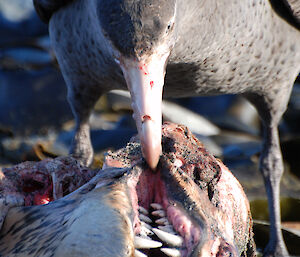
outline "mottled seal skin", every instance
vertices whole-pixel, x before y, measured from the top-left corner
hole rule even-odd
[[[23,257],[27,256],[54,257],[75,257],[86,256],[125,257],[134,256],[133,237],[133,233],[129,234],[132,226],[129,218],[132,211],[128,196],[124,192],[123,183],[118,183],[117,178],[124,175],[127,169],[109,169],[95,176],[91,181],[67,196],[45,205],[25,207],[15,207],[10,209],[3,225],[0,235],[0,256],[8,256]],[[96,187],[97,183],[103,180],[101,189]]]
[[[294,81],[300,70],[300,18],[300,5],[298,0],[221,0],[217,1],[199,0],[169,0],[170,5],[176,3],[175,20],[171,28],[172,32],[166,39],[175,44],[171,49],[166,70],[164,97],[178,97],[220,94],[240,94],[249,100],[256,108],[262,120],[264,133],[260,165],[260,169],[264,179],[268,196],[271,227],[269,244],[265,250],[265,256],[289,256],[281,234],[280,225],[279,186],[283,170],[283,165],[278,134],[278,124],[286,108]],[[117,42],[116,34],[124,35],[122,28],[128,28],[128,23],[122,21],[120,26],[115,26],[116,17],[107,25],[99,15],[114,15],[114,13],[101,13],[99,6],[107,4],[107,0],[77,0],[64,2],[64,7],[56,1],[46,0],[34,0],[37,9],[46,13],[43,20],[50,17],[49,30],[52,43],[68,88],[68,98],[77,121],[76,130],[71,152],[85,164],[91,163],[93,152],[90,140],[88,118],[93,107],[100,95],[112,89],[126,89],[126,84],[119,65],[115,62],[113,54],[115,50],[120,52],[124,50]],[[152,31],[142,31],[132,37],[125,37],[124,44],[130,45],[129,39],[134,38],[138,41],[133,44],[134,49],[130,53],[141,53],[137,46],[146,45],[145,54],[150,53],[155,44],[138,40],[147,40],[156,27],[152,27]],[[158,23],[162,26],[167,26],[165,8],[160,8]],[[144,10],[142,3],[147,4],[147,1],[112,1],[116,5],[141,3],[138,10]],[[132,23],[133,27],[143,26],[143,17]],[[151,25],[158,22],[151,16],[147,16],[146,22],[152,21]],[[46,11],[49,3],[55,4]],[[124,16],[132,14],[123,12]]]

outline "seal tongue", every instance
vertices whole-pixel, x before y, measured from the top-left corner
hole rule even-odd
[[[141,143],[142,153],[148,164],[152,169],[156,168],[161,152],[161,137],[162,115],[162,94],[165,72],[165,65],[168,55],[160,56],[154,54],[145,61],[138,61],[130,59],[123,59],[120,62],[120,66],[123,72],[132,100],[132,107],[134,112],[133,116],[135,120]]]

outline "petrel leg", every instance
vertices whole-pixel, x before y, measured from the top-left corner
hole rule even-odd
[[[88,166],[92,163],[93,157],[93,148],[91,142],[90,135],[90,131],[89,118],[92,110],[96,102],[99,98],[101,94],[100,90],[95,86],[86,86],[86,87],[79,85],[74,86],[72,83],[72,87],[68,86],[68,99],[74,115],[76,123],[75,133],[70,150],[70,154],[80,162],[83,166]]]
[[[281,231],[280,206],[280,181],[284,170],[283,166],[282,155],[280,150],[280,146],[277,126],[268,126],[264,125],[264,137],[263,148],[260,161],[260,169],[263,176],[268,197],[269,212],[270,220],[270,237],[269,242],[264,252],[264,256],[288,256],[287,250],[285,246]]]
[[[284,170],[279,138],[278,131],[278,125],[283,113],[286,109],[287,104],[290,94],[291,87],[283,88],[282,92],[275,94],[270,94],[272,93],[260,95],[248,95],[246,96],[255,106],[262,120],[263,126],[263,146],[260,159],[260,170],[263,177],[268,198],[268,202],[270,223],[270,235],[269,242],[264,251],[264,256],[269,257],[273,256],[280,257],[288,257],[289,255],[283,239],[281,228],[280,201],[280,182]]]

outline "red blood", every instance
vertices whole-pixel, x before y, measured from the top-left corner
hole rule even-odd
[[[149,75],[148,70],[147,72],[147,68],[145,64],[141,65],[143,66],[139,66],[139,69],[143,71],[144,73],[144,75]]]
[[[37,205],[41,205],[49,203],[51,200],[49,196],[47,195],[43,195],[37,194],[36,196],[35,194],[34,200],[34,204]]]
[[[39,205],[46,204],[52,201],[53,201],[53,196],[52,198],[53,192],[53,187],[51,183],[45,190],[37,192],[35,192],[33,202],[34,205]]]
[[[17,196],[24,199],[24,206],[41,205],[46,204],[54,200],[53,197],[53,183],[51,174],[55,174],[57,179],[56,183],[64,186],[58,190],[57,195],[60,197],[67,195],[91,179],[97,172],[81,167],[77,161],[71,157],[59,157],[54,160],[50,159],[45,159],[39,162],[24,162],[9,168],[3,168],[0,172],[0,194]]]
[[[150,83],[151,89],[154,85],[154,81],[150,81]]]
[[[146,121],[147,120],[151,120],[151,117],[148,115],[144,115],[142,119],[142,123]]]

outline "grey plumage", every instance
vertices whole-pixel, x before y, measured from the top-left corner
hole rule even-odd
[[[242,95],[253,103],[262,119],[264,130],[264,139],[260,165],[268,194],[271,225],[270,242],[265,252],[265,256],[287,256],[280,229],[279,190],[280,179],[283,172],[283,166],[277,127],[280,119],[286,108],[294,81],[300,70],[300,33],[299,29],[300,11],[300,4],[298,0],[221,0],[217,1],[183,0],[169,0],[170,3],[176,3],[176,12],[174,24],[173,38],[166,38],[172,43],[165,80],[164,93],[165,97],[176,97],[230,93]],[[44,20],[50,19],[49,25],[50,35],[62,72],[69,89],[68,96],[77,121],[77,130],[71,152],[85,164],[90,164],[93,154],[89,136],[88,118],[92,108],[99,96],[109,90],[118,88],[127,89],[120,66],[116,63],[113,51],[118,45],[113,45],[114,39],[112,35],[118,33],[103,27],[98,8],[101,3],[110,3],[105,0],[82,0],[64,1],[64,6],[59,6],[58,1],[34,0],[38,12],[43,15]],[[163,8],[159,13],[161,24],[167,25]],[[127,3],[137,2],[142,5],[143,1],[123,0]],[[52,2],[55,7],[46,8]],[[148,41],[142,34],[140,38]]]

